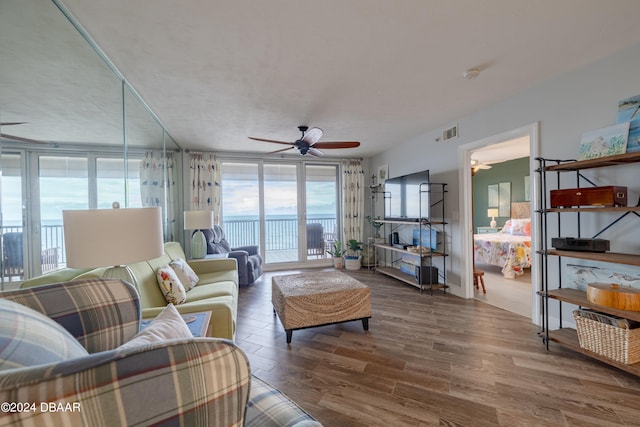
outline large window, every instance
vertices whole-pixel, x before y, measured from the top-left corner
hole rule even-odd
[[[314,164],[303,162],[276,162],[255,160],[257,161],[221,161],[222,193],[222,222],[226,236],[232,246],[259,245],[267,264],[302,262],[321,262],[330,258],[325,249],[334,241],[339,229],[338,164]]]
[[[115,200],[123,207],[141,207],[140,178],[140,164],[142,156],[127,159],[126,183],[124,170],[125,160],[121,157],[88,153],[67,155],[31,152],[7,152],[2,153],[0,160],[2,200],[2,244],[11,250],[11,269],[5,261],[2,271],[2,281],[19,281],[66,266],[62,214],[62,210],[95,208],[110,209]],[[24,164],[34,164],[36,172],[30,174],[24,169]],[[38,223],[40,227],[25,227],[24,224]]]
[[[114,201],[119,202],[122,206],[133,207],[142,207],[142,203],[140,189],[140,159],[127,159],[127,166],[126,201],[124,197],[125,181],[125,177],[122,158],[96,158],[97,204],[98,209],[111,208]]]

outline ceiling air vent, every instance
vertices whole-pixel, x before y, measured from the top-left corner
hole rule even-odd
[[[442,137],[441,139],[443,142],[454,139],[458,137],[458,125],[456,124],[442,131]]]

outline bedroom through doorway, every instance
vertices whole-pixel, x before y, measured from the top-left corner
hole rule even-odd
[[[471,214],[470,223],[472,232],[469,237],[472,254],[471,266],[475,273],[481,272],[486,294],[478,282],[478,289],[472,289],[474,298],[528,318],[532,318],[535,291],[532,284],[532,263],[536,262],[531,237],[531,225],[533,210],[531,200],[531,136],[527,134],[503,140],[490,141],[485,145],[470,150],[471,167],[471,179],[469,190]]]

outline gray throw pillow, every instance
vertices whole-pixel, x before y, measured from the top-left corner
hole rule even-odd
[[[58,362],[88,355],[87,350],[65,329],[55,321],[30,308],[12,301],[0,298],[0,370],[4,370]]]

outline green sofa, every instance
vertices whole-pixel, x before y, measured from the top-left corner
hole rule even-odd
[[[237,310],[238,290],[238,276],[236,259],[230,258],[214,259],[188,260],[188,263],[198,276],[199,280],[196,286],[187,292],[186,302],[175,307],[182,314],[206,311],[211,311],[210,336],[233,340],[235,335]],[[180,258],[186,260],[184,251],[178,242],[166,242],[164,246],[164,254],[158,258],[129,265],[138,283],[143,318],[154,318],[168,304],[158,285],[156,274],[157,269],[168,265],[172,260]],[[21,287],[25,288],[39,285],[73,280],[99,278],[106,268],[98,268],[90,270],[65,269],[25,281]]]

